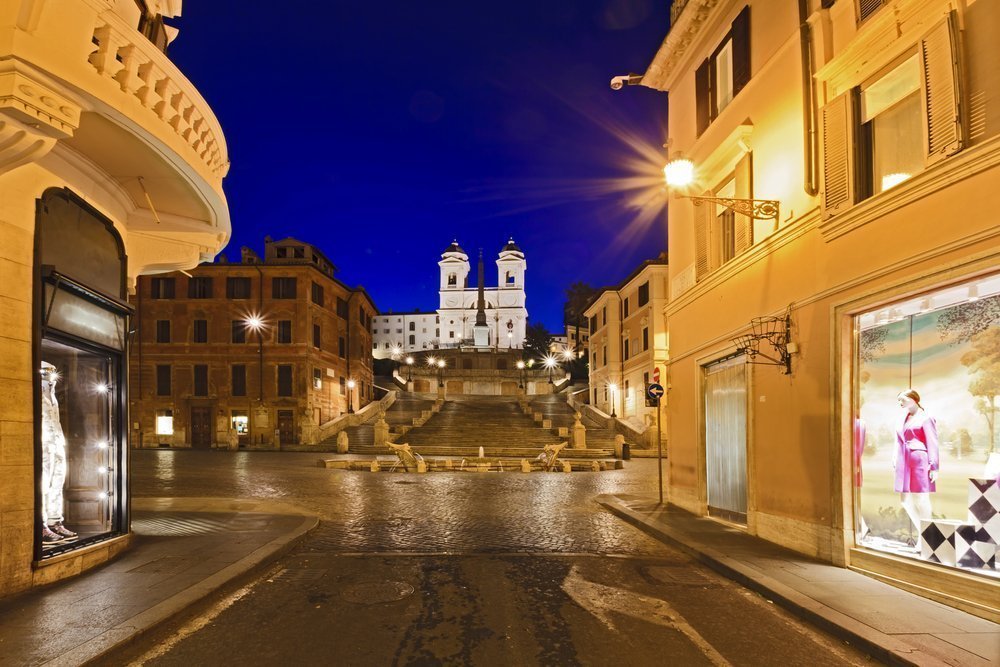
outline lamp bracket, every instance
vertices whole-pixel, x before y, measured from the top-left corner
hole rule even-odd
[[[739,214],[762,220],[779,220],[780,201],[774,200],[765,200],[715,197],[687,196],[696,206],[706,202],[718,204]]]
[[[760,317],[751,319],[751,329],[752,333],[739,336],[731,340],[739,351],[746,355],[748,364],[779,366],[783,368],[783,374],[791,374],[791,354],[788,349],[791,323],[791,308],[790,305],[783,317]],[[762,341],[767,342],[774,351],[776,357],[760,351],[760,345]],[[767,361],[756,361],[759,356]]]

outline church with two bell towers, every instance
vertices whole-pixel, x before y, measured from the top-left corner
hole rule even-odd
[[[522,348],[525,340],[527,321],[525,282],[526,264],[524,253],[511,238],[500,251],[496,260],[497,278],[496,287],[486,287],[482,250],[478,252],[476,271],[472,268],[469,256],[456,240],[444,250],[438,263],[440,273],[438,311],[414,311],[403,313],[383,313],[373,318],[373,357],[384,358],[435,349],[466,348],[502,350]]]

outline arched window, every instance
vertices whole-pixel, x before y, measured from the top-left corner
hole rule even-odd
[[[457,274],[453,272],[448,274],[447,283],[448,286],[455,286],[457,283]]]

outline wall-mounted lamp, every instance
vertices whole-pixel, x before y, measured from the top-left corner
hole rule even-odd
[[[755,219],[766,220],[772,219],[778,222],[780,213],[780,202],[776,200],[768,200],[682,195],[675,196],[691,200],[696,206],[706,202],[720,205],[735,212]],[[663,170],[666,184],[675,190],[687,187],[694,182],[694,165],[691,160],[681,157],[676,157],[665,165]]]
[[[747,363],[752,364],[781,366],[785,375],[791,374],[791,355],[798,350],[796,343],[790,342],[791,310],[790,306],[783,317],[760,317],[751,319],[751,333],[742,335],[731,340],[740,353],[747,355]],[[766,342],[773,350],[774,356],[760,351],[760,342]],[[767,361],[757,361],[758,356]]]

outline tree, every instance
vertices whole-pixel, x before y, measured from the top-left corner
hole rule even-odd
[[[974,374],[967,390],[977,399],[975,407],[984,417],[988,423],[990,452],[996,451],[996,414],[1000,406],[996,401],[1000,394],[1000,327],[993,326],[970,336],[971,349],[961,356],[960,362]]]
[[[573,341],[569,341],[574,351],[578,348],[581,337],[581,331],[586,320],[584,312],[596,292],[595,288],[584,282],[578,281],[573,283],[565,290],[566,300],[564,307],[564,320],[566,324],[571,324],[576,328],[577,336],[576,346]]]
[[[536,359],[540,361],[546,356],[550,354],[550,348],[553,338],[542,323],[528,324],[525,335],[525,340],[523,346],[524,357]]]

